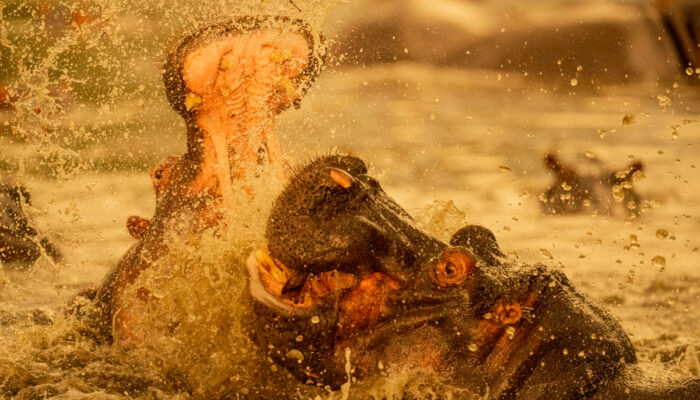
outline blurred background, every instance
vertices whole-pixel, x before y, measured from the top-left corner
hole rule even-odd
[[[0,174],[20,180],[32,194],[31,221],[54,241],[65,256],[58,264],[42,258],[30,266],[3,265],[0,277],[0,339],[25,311],[39,308],[53,316],[76,291],[100,279],[133,242],[124,225],[128,215],[151,216],[155,203],[148,172],[159,159],[185,152],[185,125],[167,103],[161,78],[164,51],[185,29],[245,14],[282,14],[305,19],[326,38],[325,69],[298,109],[282,113],[276,126],[288,161],[292,166],[332,149],[351,152],[367,160],[387,192],[439,235],[448,235],[466,221],[491,227],[505,252],[526,262],[544,262],[564,271],[580,290],[610,310],[630,335],[642,359],[663,363],[686,374],[700,375],[700,321],[699,208],[700,118],[699,2],[689,1],[356,0],[138,1],[6,0],[0,3]],[[582,170],[620,170],[636,159],[644,162],[644,173],[633,183],[642,200],[633,213],[623,203],[611,214],[590,212],[566,216],[544,214],[540,196],[555,180],[542,161],[548,151]]]

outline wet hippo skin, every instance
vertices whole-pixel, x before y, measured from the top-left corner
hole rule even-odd
[[[149,292],[145,288],[136,290],[138,299],[124,298],[125,291],[146,268],[162,268],[165,275],[171,266],[164,260],[168,253],[170,240],[226,225],[225,215],[233,214],[238,206],[255,196],[253,188],[248,184],[251,180],[280,179],[284,173],[283,162],[274,132],[274,119],[280,112],[298,103],[320,70],[320,61],[315,55],[316,40],[304,22],[283,17],[243,17],[230,22],[204,27],[184,36],[168,53],[163,78],[169,103],[185,120],[187,128],[187,152],[180,156],[168,156],[150,171],[156,198],[155,215],[149,219],[133,215],[127,221],[128,232],[139,241],[130,248],[97,289],[83,293],[95,305],[89,325],[95,329],[89,333],[101,341],[140,341],[144,335],[135,320],[149,299]]]
[[[20,262],[29,263],[36,261],[43,253],[55,261],[61,259],[61,254],[57,247],[49,241],[49,239],[40,235],[36,229],[30,225],[29,220],[23,208],[30,205],[30,195],[26,188],[9,179],[1,179],[0,184],[0,263]]]
[[[297,171],[276,202],[267,226],[266,247],[259,250],[247,261],[254,312],[250,314],[250,337],[273,359],[302,382],[338,388],[348,380],[346,362],[352,363],[352,377],[361,380],[407,367],[435,372],[445,383],[491,399],[665,399],[700,398],[700,379],[689,380],[656,371],[652,365],[638,364],[631,341],[614,318],[577,291],[563,274],[541,265],[520,265],[504,257],[492,233],[484,227],[468,226],[456,233],[448,245],[419,229],[413,219],[385,193],[375,179],[368,175],[363,161],[352,156],[334,155],[317,159]]]

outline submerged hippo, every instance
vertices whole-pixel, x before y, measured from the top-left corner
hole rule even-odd
[[[600,170],[590,174],[581,174],[572,166],[561,163],[554,154],[548,153],[544,159],[545,164],[554,174],[556,180],[541,196],[543,210],[549,214],[573,214],[582,213],[613,214],[621,210],[627,215],[639,215],[641,211],[641,198],[633,188],[635,174],[643,172],[643,164],[639,161],[634,161],[624,169],[616,171]]]
[[[170,52],[165,63],[164,82],[169,103],[184,118],[187,128],[187,153],[178,157],[169,157],[154,167],[151,176],[156,194],[156,209],[153,218],[130,217],[126,224],[130,233],[138,240],[121,259],[97,290],[83,293],[95,306],[93,334],[100,340],[141,340],[143,333],[134,321],[149,297],[147,289],[137,291],[138,299],[125,299],[123,294],[144,269],[153,267],[168,254],[168,241],[175,236],[196,233],[224,223],[223,216],[236,208],[242,198],[253,198],[255,189],[248,184],[252,178],[262,182],[281,178],[284,172],[281,152],[273,132],[275,116],[288,107],[296,105],[320,70],[320,60],[315,56],[319,40],[305,23],[281,17],[243,17],[230,22],[206,27],[184,37]]]
[[[10,180],[1,180],[0,185],[0,263],[19,262],[35,262],[43,253],[55,261],[61,259],[61,254],[57,247],[51,243],[49,239],[40,235],[36,229],[30,225],[28,218],[23,208],[30,205],[30,195],[25,187]]]
[[[350,378],[362,380],[399,369],[416,368],[437,374],[445,383],[491,399],[681,399],[700,398],[700,379],[682,380],[649,365],[638,364],[633,346],[616,320],[572,287],[565,275],[541,265],[518,265],[503,256],[492,233],[483,227],[469,226],[456,233],[448,245],[421,230],[410,216],[385,193],[358,157],[334,155],[317,159],[298,171],[276,201],[266,231],[266,247],[256,252],[247,262],[254,312],[250,316],[250,336],[274,360],[303,382],[337,389]]]

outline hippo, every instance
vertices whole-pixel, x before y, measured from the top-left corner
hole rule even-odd
[[[12,180],[5,179],[0,182],[0,262],[5,263],[31,263],[35,261],[43,254],[47,256],[54,262],[61,260],[61,252],[48,238],[40,234],[35,228],[30,225],[29,220],[23,207],[31,205],[30,195],[25,186],[18,184]]]
[[[544,158],[545,166],[553,172],[556,180],[540,197],[542,204],[543,211],[548,214],[564,215],[585,213],[614,214],[622,209],[622,214],[630,216],[637,216],[641,213],[642,205],[642,200],[633,187],[634,178],[643,172],[643,163],[637,160],[632,162],[624,169],[615,171],[603,169],[590,174],[583,174],[576,171],[572,166],[564,164],[552,153],[547,153]]]
[[[137,241],[123,256],[97,289],[84,291],[81,295],[92,302],[94,312],[87,316],[92,336],[100,342],[139,341],[144,337],[134,318],[141,310],[139,303],[148,301],[149,295],[145,287],[137,290],[138,299],[126,299],[124,293],[144,269],[156,267],[168,254],[170,241],[176,236],[185,236],[226,225],[225,216],[255,196],[255,188],[248,183],[252,180],[267,182],[282,178],[285,172],[281,152],[274,133],[274,116],[292,106],[298,107],[301,98],[320,71],[322,60],[316,56],[322,41],[305,22],[284,17],[254,17],[246,16],[228,22],[207,26],[184,36],[166,56],[163,78],[167,97],[173,109],[181,115],[187,125],[187,151],[184,155],[168,157],[152,169],[151,176],[156,196],[155,214],[151,219],[133,216],[127,220],[127,230]]]
[[[523,265],[504,256],[492,232],[484,227],[471,225],[459,230],[447,244],[421,230],[411,216],[384,192],[377,180],[368,174],[366,164],[357,157],[337,154],[322,157],[297,170],[275,202],[266,228],[265,244],[246,261],[253,312],[249,313],[249,335],[262,351],[301,382],[337,390],[347,381],[362,381],[407,367],[437,375],[443,382],[479,398],[502,399],[700,399],[700,379],[689,380],[669,374],[650,364],[637,363],[635,349],[617,320],[574,288],[565,275],[542,264]]]

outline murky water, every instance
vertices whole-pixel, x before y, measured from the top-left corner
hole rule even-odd
[[[526,262],[542,261],[565,272],[579,289],[610,310],[631,337],[641,358],[690,375],[700,375],[700,286],[698,216],[700,123],[698,90],[680,77],[677,82],[606,87],[594,92],[552,91],[546,82],[535,82],[497,72],[456,70],[409,64],[326,70],[303,100],[301,109],[286,111],[277,127],[288,162],[296,164],[333,149],[352,152],[366,159],[387,192],[420,217],[438,236],[447,236],[466,221],[492,227],[504,250]],[[164,4],[117,1],[84,12],[96,16],[80,29],[38,27],[36,9],[23,10],[19,2],[6,2],[1,37],[16,46],[15,54],[35,54],[17,74],[18,118],[1,110],[5,125],[0,136],[0,162],[4,171],[20,174],[34,196],[33,221],[59,244],[66,257],[57,265],[44,258],[27,270],[5,265],[0,272],[0,378],[0,396],[22,398],[176,398],[245,397],[252,390],[290,380],[269,361],[259,359],[237,326],[245,309],[243,259],[257,246],[272,192],[239,214],[249,218],[232,232],[225,245],[206,236],[193,238],[204,251],[176,253],[167,277],[145,274],[140,278],[159,288],[160,301],[143,322],[160,331],[178,325],[170,341],[153,340],[133,349],[98,345],[80,336],[80,324],[63,317],[65,306],[78,290],[98,282],[133,242],[123,225],[128,215],[152,216],[155,202],[147,170],[162,157],[184,152],[184,125],[167,104],[160,81],[162,50],[184,26],[234,13],[285,13],[302,16],[316,27],[323,27],[325,12],[334,2],[271,1],[239,3],[222,1],[205,8],[183,1]],[[645,178],[636,185],[651,207],[638,218],[595,216],[551,217],[540,213],[539,193],[551,182],[541,160],[544,152],[559,148],[564,158],[584,164],[596,159],[620,168],[636,157],[645,161]],[[362,385],[349,382],[350,398],[397,395],[407,388],[425,394],[448,390],[420,372],[408,371],[395,377]],[[301,395],[343,398],[349,392],[329,393],[299,385]],[[33,28],[42,45],[21,42],[20,33]],[[629,115],[634,115],[632,124],[621,123]]]

